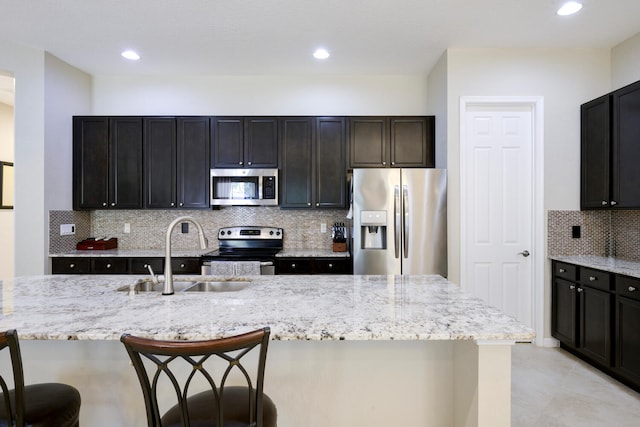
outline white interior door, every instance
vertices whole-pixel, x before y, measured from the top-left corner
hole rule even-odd
[[[519,104],[468,103],[462,112],[461,165],[462,250],[461,285],[466,290],[533,328],[533,260],[531,256],[533,240],[533,173],[534,114],[531,106]]]

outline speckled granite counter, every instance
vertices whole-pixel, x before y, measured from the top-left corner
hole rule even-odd
[[[333,257],[346,258],[350,257],[349,252],[334,252],[330,249],[315,249],[284,249],[276,254],[276,257],[320,257],[324,258]]]
[[[577,265],[596,269],[609,272],[633,277],[640,278],[640,262],[626,261],[610,257],[590,256],[551,256],[550,259]]]
[[[273,340],[509,340],[530,341],[535,337],[533,331],[506,315],[461,291],[459,287],[438,276],[254,276],[249,287],[235,292],[183,293],[163,297],[160,293],[142,293],[134,295],[115,291],[119,287],[133,283],[143,276],[58,275],[18,278],[2,282],[2,316],[0,320],[0,330],[16,328],[22,339],[116,340],[124,332],[161,339],[206,339],[230,335],[266,325],[271,326]]]
[[[109,250],[77,250],[61,253],[50,253],[49,257],[131,257],[165,257],[165,249],[111,249]],[[218,248],[208,248],[204,249],[172,250],[172,257],[199,257]]]

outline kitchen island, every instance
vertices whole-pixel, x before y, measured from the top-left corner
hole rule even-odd
[[[248,287],[235,292],[183,293],[163,297],[160,293],[118,292],[143,276],[56,275],[12,279],[2,282],[2,311],[0,330],[16,328],[22,343],[26,382],[59,381],[75,385],[82,394],[81,424],[95,426],[140,426],[146,423],[141,391],[123,346],[118,340],[123,332],[160,339],[196,340],[223,337],[270,325],[272,339],[268,351],[265,390],[278,405],[280,427],[315,426],[387,426],[398,425],[443,426],[507,426],[510,422],[510,346],[517,341],[533,341],[534,331],[460,290],[459,286],[437,276],[253,276]]]

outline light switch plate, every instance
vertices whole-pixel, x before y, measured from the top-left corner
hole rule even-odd
[[[320,232],[322,233],[326,233],[327,231],[327,224],[325,223],[321,223],[320,226]]]
[[[131,231],[130,223],[124,223],[124,228],[123,232],[126,234],[129,234]]]
[[[61,236],[70,235],[74,235],[75,233],[75,224],[61,224],[60,227],[60,234]]]

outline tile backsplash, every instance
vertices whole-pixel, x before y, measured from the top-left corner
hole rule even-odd
[[[589,255],[608,256],[634,261],[640,261],[640,211],[630,211],[548,211],[548,241],[547,252],[549,256]],[[581,226],[581,238],[572,238],[572,226]]]
[[[201,224],[209,241],[209,246],[217,246],[217,232],[220,227],[257,225],[280,227],[284,229],[284,249],[308,249],[331,248],[331,227],[334,222],[348,222],[345,217],[348,210],[286,210],[275,207],[228,207],[217,210],[99,210],[89,212],[57,211],[50,211],[50,253],[68,252],[75,249],[76,242],[88,237],[117,237],[119,249],[164,249],[167,226],[176,218],[185,215],[192,217]],[[188,234],[181,234],[177,226],[172,239],[172,247],[178,249],[188,249],[197,247],[195,227],[191,226]],[[74,220],[78,229],[75,236],[59,236],[59,225]],[[86,217],[87,227],[83,224],[82,233],[75,217]],[[321,223],[327,224],[327,233],[320,233]],[[125,223],[130,225],[130,233],[124,233]]]

